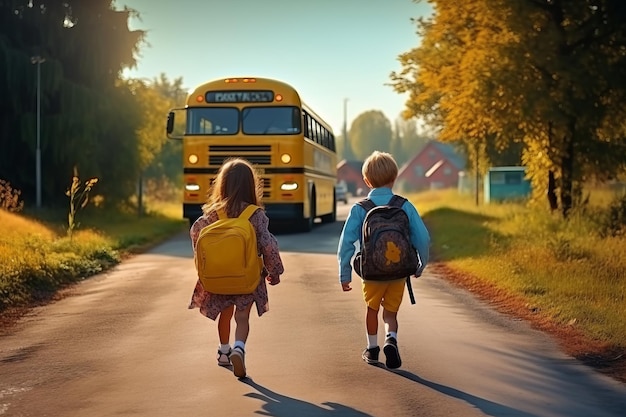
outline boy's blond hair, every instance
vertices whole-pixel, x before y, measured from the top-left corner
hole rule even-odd
[[[386,152],[374,151],[364,162],[362,169],[362,174],[365,179],[367,179],[373,188],[377,188],[391,184],[396,180],[398,173],[398,166],[392,155]]]

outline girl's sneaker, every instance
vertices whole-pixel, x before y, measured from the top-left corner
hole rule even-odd
[[[377,364],[379,361],[380,346],[377,346],[373,348],[367,348],[363,351],[362,356],[363,359],[366,363],[371,364]]]
[[[245,353],[244,349],[237,345],[231,352],[230,356],[230,360],[233,366],[233,371],[235,376],[239,378],[243,378],[246,376],[245,357]]]
[[[230,352],[226,353],[221,352],[218,348],[217,355],[217,362],[219,366],[230,366],[231,364],[230,357],[232,350],[228,350]]]

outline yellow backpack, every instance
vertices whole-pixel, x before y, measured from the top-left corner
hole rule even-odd
[[[253,292],[259,284],[263,267],[263,260],[258,253],[256,232],[248,218],[260,207],[250,204],[237,218],[228,218],[222,210],[218,212],[218,220],[202,229],[196,243],[195,263],[199,279],[207,292],[218,294],[248,294]]]

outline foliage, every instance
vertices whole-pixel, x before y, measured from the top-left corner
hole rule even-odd
[[[432,139],[429,135],[421,134],[418,131],[416,118],[413,118],[406,120],[400,117],[395,120],[394,138],[391,151],[400,166],[402,165],[413,157]]]
[[[31,56],[40,56],[46,60],[40,64],[42,170],[45,175],[42,189],[44,201],[49,205],[61,206],[62,199],[57,191],[64,188],[65,179],[62,173],[70,170],[76,165],[103,180],[103,191],[110,200],[122,199],[134,193],[139,163],[139,153],[135,136],[140,117],[135,101],[126,84],[120,82],[122,70],[135,65],[135,56],[144,36],[144,31],[129,31],[127,21],[136,12],[129,9],[115,10],[111,0],[95,0],[87,2],[74,0],[17,0],[8,2],[0,2],[0,96],[4,98],[0,103],[0,177],[6,178],[23,190],[26,201],[33,197],[35,185],[30,167],[34,166],[35,150],[36,103],[33,99],[39,86],[36,80],[37,66],[31,63]]]
[[[0,209],[5,210],[11,212],[18,212],[22,210],[24,205],[24,201],[20,200],[21,191],[16,189],[12,188],[10,183],[4,180],[0,179]]]
[[[171,107],[170,102],[163,96],[159,94],[156,88],[152,87],[142,80],[128,80],[129,89],[136,98],[136,102],[140,113],[142,122],[137,132],[137,137],[139,152],[139,167],[140,171],[144,171],[154,160],[161,150],[164,144],[167,140],[164,129],[164,117]]]
[[[356,117],[352,123],[349,135],[350,145],[357,160],[363,160],[372,152],[376,150],[388,152],[391,152],[391,143],[393,135],[390,122],[381,111],[372,110],[363,113]]]
[[[548,192],[558,196],[558,205],[565,218],[576,204],[575,195],[585,181],[592,178],[606,179],[614,176],[626,167],[626,125],[623,121],[626,109],[620,105],[626,95],[626,70],[624,48],[626,40],[626,7],[622,0],[573,1],[525,0],[513,2],[502,0],[469,0],[460,3],[432,0],[434,11],[432,18],[416,20],[422,40],[421,46],[401,55],[402,72],[391,74],[395,91],[410,94],[405,117],[418,116],[439,127],[441,141],[462,141],[470,156],[484,171],[493,161],[493,151],[505,151],[516,143],[523,143],[523,158],[536,198],[544,198]]]
[[[619,236],[626,237],[626,193],[621,195],[615,196],[608,206],[606,210],[597,214],[595,217],[599,223],[599,229],[602,237],[615,237]]]
[[[28,305],[33,302],[48,299],[59,289],[105,270],[120,262],[124,255],[148,244],[152,244],[181,231],[185,223],[178,212],[176,218],[168,217],[155,212],[139,218],[135,215],[124,214],[101,210],[85,211],[82,222],[84,228],[75,232],[72,239],[63,232],[64,227],[61,222],[46,224],[21,215],[0,210],[0,312],[9,307]],[[48,213],[45,217],[56,218],[56,213]]]
[[[69,198],[69,205],[68,224],[67,233],[70,240],[72,239],[74,230],[78,225],[76,222],[76,215],[79,210],[85,208],[89,201],[89,193],[98,181],[98,178],[91,178],[81,185],[77,170],[75,167],[72,183],[66,193]]]
[[[154,103],[150,102],[145,108],[145,115],[140,132],[151,132],[149,136],[144,134],[142,141],[153,141],[160,145],[153,147],[155,153],[144,160],[150,161],[144,169],[144,179],[168,184],[172,183],[182,185],[182,172],[181,168],[182,152],[182,142],[175,140],[165,140],[164,125],[164,116],[170,108],[179,106],[183,103],[186,94],[182,86],[182,78],[171,81],[162,73],[159,78],[155,78],[151,83],[144,85],[146,89],[152,90],[157,97]],[[168,106],[163,107],[163,100]]]
[[[567,220],[539,209],[511,203],[476,206],[453,190],[422,193],[411,198],[419,209],[431,233],[432,243],[432,258],[434,262],[443,262],[454,271],[469,277],[473,287],[492,286],[502,297],[520,299],[535,314],[560,326],[574,326],[588,337],[624,349],[626,345],[626,323],[623,319],[626,303],[626,236],[605,236],[597,221],[598,216],[604,216],[612,210],[608,205],[590,202],[588,210],[575,210]]]

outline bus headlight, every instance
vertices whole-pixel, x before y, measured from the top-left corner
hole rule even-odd
[[[199,159],[198,155],[194,154],[190,154],[188,157],[188,159],[189,163],[194,164],[196,164],[199,160]]]
[[[198,184],[194,184],[193,183],[189,184],[186,184],[185,186],[185,190],[188,191],[195,192],[193,191],[198,191],[200,190],[200,186]]]
[[[291,162],[291,155],[286,153],[281,155],[281,161],[285,164],[289,164],[287,163]]]
[[[298,189],[298,184],[295,182],[284,182],[286,183],[282,183],[280,187],[281,191],[294,191]]]

